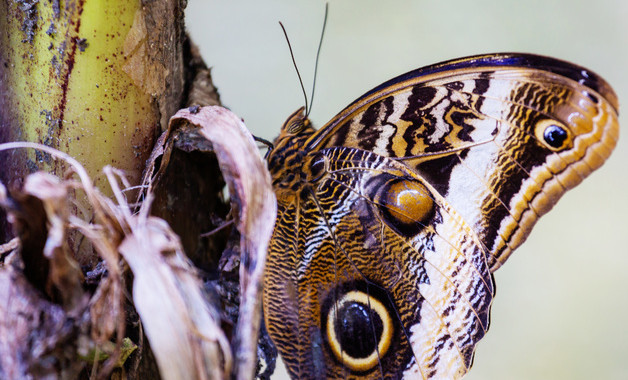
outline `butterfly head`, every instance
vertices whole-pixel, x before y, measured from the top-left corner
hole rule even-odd
[[[290,189],[295,192],[300,186],[304,177],[303,168],[305,164],[305,157],[307,154],[304,145],[308,139],[315,131],[304,112],[305,107],[301,107],[289,116],[282,126],[279,136],[274,141],[274,148],[267,158],[269,168],[275,189],[281,188]],[[305,177],[308,177],[308,173],[305,173]]]
[[[286,135],[297,135],[308,129],[312,129],[311,123],[305,114],[305,107],[300,107],[299,109],[292,113],[284,123],[281,129],[281,136]]]

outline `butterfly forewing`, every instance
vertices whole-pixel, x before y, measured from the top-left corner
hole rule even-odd
[[[547,212],[566,190],[576,185],[607,158],[615,145],[618,133],[616,96],[603,80],[585,69],[557,60],[527,55],[503,55],[489,57],[469,58],[474,67],[464,67],[463,60],[453,61],[451,71],[444,65],[437,65],[439,71],[434,73],[427,69],[419,70],[414,77],[391,81],[387,86],[356,101],[309,139],[306,150],[314,150],[332,146],[355,147],[402,160],[433,185],[474,228],[489,251],[493,270],[500,266],[512,251],[524,241],[539,216]],[[560,146],[550,146],[544,134],[554,127],[565,132],[565,139]],[[524,57],[526,66],[510,65],[511,61],[520,64]],[[543,69],[530,67],[536,61]]]
[[[278,218],[270,245],[265,280],[264,309],[267,328],[293,378],[460,378],[470,367],[475,346],[488,329],[489,311],[494,293],[491,273],[524,241],[537,219],[551,208],[558,198],[603,163],[613,149],[618,134],[616,97],[608,85],[589,71],[561,61],[529,55],[499,54],[462,59],[419,69],[385,83],[358,99],[317,132],[295,112],[286,124],[303,126],[297,130],[285,125],[268,160],[278,200]]]

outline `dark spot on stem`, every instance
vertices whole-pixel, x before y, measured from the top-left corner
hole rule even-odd
[[[76,40],[76,44],[79,50],[79,51],[84,52],[85,50],[89,45],[86,38],[77,38]]]
[[[55,23],[51,21],[50,25],[47,31],[46,32],[47,35],[52,36],[56,33],[56,29],[54,24]]]

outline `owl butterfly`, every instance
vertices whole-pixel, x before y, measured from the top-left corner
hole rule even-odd
[[[617,97],[606,82],[587,69],[551,58],[522,54],[491,54],[454,60],[415,70],[386,82],[357,99],[319,130],[314,130],[301,109],[292,114],[282,128],[268,162],[278,202],[278,215],[270,245],[264,284],[265,324],[293,379],[346,378],[461,378],[471,365],[476,344],[487,332],[494,289],[492,274],[526,238],[539,217],[549,211],[564,192],[578,184],[608,158],[618,139]]]

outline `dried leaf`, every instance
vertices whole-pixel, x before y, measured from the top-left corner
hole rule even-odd
[[[9,354],[1,357],[0,376],[55,375],[59,367],[75,375],[84,366],[76,357],[103,350],[109,355],[104,364],[94,361],[94,370],[104,377],[119,364],[121,356],[132,353],[123,350],[125,328],[124,285],[120,254],[133,272],[133,298],[163,379],[223,379],[229,377],[248,380],[254,376],[261,309],[260,289],[268,240],[272,231],[276,210],[270,179],[252,138],[238,117],[221,107],[207,107],[181,111],[172,119],[162,152],[157,148],[154,163],[160,160],[162,164],[149,189],[155,190],[164,173],[162,168],[171,162],[177,151],[188,153],[188,158],[204,157],[196,171],[202,176],[204,167],[219,166],[230,189],[232,214],[238,232],[235,247],[240,249],[240,259],[224,260],[224,268],[235,274],[239,261],[240,301],[233,349],[221,327],[221,312],[208,301],[198,270],[185,254],[182,242],[163,219],[148,216],[153,194],[149,191],[138,215],[133,215],[118,185],[121,174],[113,169],[106,169],[117,203],[98,192],[82,167],[71,157],[45,147],[38,147],[55,157],[67,160],[82,181],[62,180],[40,172],[27,178],[19,199],[9,197],[0,185],[0,202],[10,213],[10,218],[20,233],[20,245],[12,260],[0,268],[0,282],[13,284],[0,287],[5,298],[25,300],[0,306],[0,311],[8,317],[0,322],[0,330],[16,332],[0,338],[0,352]],[[180,199],[165,191],[163,199],[184,207],[176,220],[191,228],[185,237],[192,248],[207,229],[193,226],[200,222],[226,227],[227,209],[222,203],[204,203],[203,190],[212,189],[206,198],[218,198],[223,186],[217,168],[215,173],[205,174],[197,183],[196,195],[186,202],[172,202]],[[70,230],[81,233],[102,260],[100,275],[88,274],[90,281],[99,285],[88,305],[81,270],[72,259],[68,236]],[[94,210],[94,220],[82,220],[68,201],[69,189],[84,190]],[[40,290],[50,283],[64,307],[43,300],[32,287],[33,281],[23,276],[21,269],[36,268],[34,279],[40,278]],[[11,143],[0,148],[15,147],[36,147],[28,143]],[[195,253],[202,254],[207,245],[196,245]],[[218,257],[209,263],[218,271]],[[112,346],[109,340],[115,332],[116,344]],[[215,213],[203,214],[207,209],[219,210]],[[191,209],[198,219],[189,219]],[[136,352],[142,353],[141,341]],[[228,228],[218,233],[229,234]]]
[[[125,329],[124,301],[119,256],[117,248],[126,225],[125,215],[130,215],[127,204],[116,205],[94,188],[83,167],[75,160],[63,153],[48,147],[31,143],[9,143],[0,145],[0,149],[23,148],[36,148],[70,163],[82,182],[69,179],[61,180],[49,174],[40,172],[29,175],[24,182],[23,189],[14,191],[12,197],[0,186],[0,204],[7,210],[9,218],[21,242],[20,249],[9,257],[13,264],[0,268],[0,275],[12,275],[13,287],[0,287],[0,298],[9,300],[4,309],[4,329],[16,331],[13,347],[0,347],[1,356],[21,370],[23,376],[62,376],[79,371],[86,363],[77,360],[79,352],[101,344],[108,345],[114,330],[118,333],[115,348],[103,367],[101,374],[109,374],[119,360]],[[103,260],[107,269],[107,279],[101,282],[91,302],[84,289],[83,273],[73,258],[68,233],[72,229],[79,230]],[[95,212],[95,223],[83,220],[73,213],[78,211],[71,202],[75,186],[84,191]],[[29,329],[29,337],[25,339],[19,335],[21,319],[27,316],[27,322],[36,321]],[[14,303],[12,294],[30,301]],[[47,318],[53,316],[57,319],[49,323]],[[44,292],[48,297],[41,297]]]
[[[187,379],[224,379],[229,372],[231,364],[231,354],[228,341],[220,328],[218,319],[207,307],[202,292],[202,285],[193,266],[183,253],[179,240],[164,221],[153,217],[146,219],[139,217],[133,228],[133,233],[124,240],[119,248],[134,274],[133,289],[133,299],[160,369],[160,375],[164,380]]]
[[[41,201],[46,214],[48,234],[43,249],[43,255],[50,261],[50,270],[48,276],[48,286],[53,286],[67,311],[85,303],[84,292],[82,286],[82,273],[77,262],[73,259],[67,240],[67,229],[69,222],[68,184],[62,183],[56,176],[46,173],[38,172],[27,176],[23,189],[24,193],[35,197]]]
[[[240,269],[240,306],[234,345],[236,360],[235,377],[239,379],[251,379],[255,373],[258,334],[261,317],[261,285],[268,242],[272,233],[276,212],[276,199],[271,185],[270,176],[258,152],[253,139],[240,118],[227,109],[215,105],[192,110],[186,109],[179,110],[171,119],[169,131],[186,122],[199,127],[198,133],[210,141],[218,159],[221,171],[229,187],[233,215],[236,221],[236,227],[240,233],[241,264]]]

